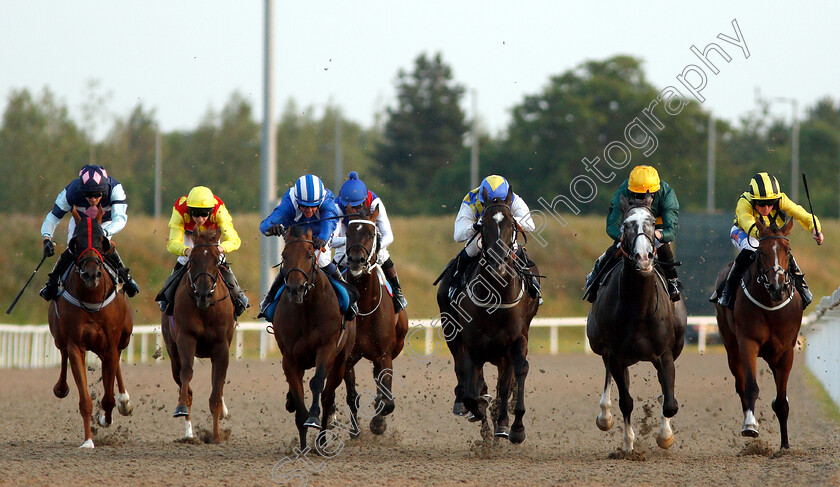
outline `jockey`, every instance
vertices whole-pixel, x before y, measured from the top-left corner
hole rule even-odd
[[[169,223],[169,238],[167,242],[167,249],[170,253],[178,256],[173,272],[166,280],[156,299],[160,304],[161,310],[171,315],[175,292],[186,268],[193,245],[192,235],[199,231],[218,228],[221,233],[219,247],[222,262],[219,269],[232,297],[236,317],[240,316],[248,306],[248,300],[225,259],[225,255],[240,248],[241,240],[233,226],[233,220],[223,201],[208,188],[203,186],[195,186],[188,194],[177,199],[173,207]]]
[[[642,200],[649,193],[653,198],[651,209],[656,220],[655,243],[658,264],[667,281],[671,301],[679,301],[682,285],[677,275],[674,255],[669,243],[675,240],[679,214],[679,203],[674,190],[665,182],[660,180],[657,170],[651,166],[641,165],[635,167],[631,172],[628,179],[624,181],[612,198],[606,222],[606,233],[615,241],[595,262],[594,268],[586,277],[586,292],[584,296],[590,302],[594,302],[599,285],[599,274],[603,265],[614,258],[620,245],[622,220],[621,203],[621,195],[631,202]]]
[[[70,182],[58,195],[53,208],[46,216],[41,228],[41,233],[43,240],[43,256],[48,257],[54,255],[55,244],[52,239],[55,230],[61,218],[75,206],[79,212],[95,219],[100,207],[103,213],[101,226],[105,235],[109,240],[126,226],[127,212],[126,194],[121,184],[115,179],[109,176],[102,166],[92,164],[83,166],[77,178]],[[58,298],[59,280],[74,261],[74,257],[69,247],[61,253],[57,262],[48,276],[48,281],[39,294],[48,301]],[[130,275],[114,245],[104,256],[105,260],[116,270],[128,297],[132,297],[139,292],[139,287]],[[69,223],[68,242],[72,237],[75,227],[75,220],[71,219]]]
[[[766,172],[759,172],[750,181],[748,190],[739,197],[736,207],[734,224],[730,232],[731,242],[740,252],[731,268],[721,295],[717,302],[721,305],[734,309],[734,298],[736,286],[753,257],[758,244],[758,233],[754,225],[760,217],[765,225],[769,226],[773,223],[784,226],[785,214],[790,215],[811,232],[813,237],[818,244],[822,244],[824,238],[819,220],[808,212],[801,206],[790,200],[785,193],[781,192],[778,180]],[[802,297],[803,309],[809,305],[813,298],[804,277],[792,254],[789,254],[789,269],[793,276],[795,285]],[[710,300],[714,302],[714,297]]]
[[[318,267],[326,274],[339,282],[343,280],[336,266],[332,261],[330,248],[332,235],[338,224],[338,213],[332,192],[325,188],[320,178],[314,175],[304,175],[297,180],[294,186],[287,190],[281,199],[280,204],[259,225],[260,232],[267,236],[282,236],[289,225],[296,224],[304,224],[313,231],[313,246],[320,251],[317,258]],[[278,274],[268,294],[260,305],[261,316],[272,301],[279,288],[283,283],[283,278]],[[347,285],[351,303],[345,315],[346,322],[354,319],[358,311],[356,301],[359,293],[351,286]]]
[[[381,266],[393,291],[394,309],[396,313],[406,308],[407,302],[402,292],[396,270],[387,248],[395,240],[384,204],[377,195],[368,190],[364,182],[358,178],[357,171],[349,172],[348,179],[341,187],[336,203],[340,216],[355,213],[362,207],[379,210],[376,220],[376,227],[380,235],[379,240],[379,249],[376,262]],[[332,247],[336,249],[334,260],[338,265],[342,265],[346,250],[345,246],[348,218],[344,217],[332,239]]]
[[[455,258],[450,284],[449,299],[453,301],[458,292],[466,283],[466,270],[479,254],[481,249],[480,234],[481,220],[485,207],[485,203],[482,194],[485,189],[489,199],[499,198],[504,199],[512,190],[509,183],[504,177],[497,175],[490,175],[483,179],[479,187],[472,190],[464,197],[454,224],[454,241],[459,242],[467,242],[466,246]],[[511,204],[511,213],[522,231],[532,232],[536,229],[530,214],[529,208],[522,198],[513,192]],[[529,295],[534,299],[540,299],[540,284],[535,276],[525,280]],[[514,248],[524,264],[531,261],[525,253],[525,249],[514,243]]]

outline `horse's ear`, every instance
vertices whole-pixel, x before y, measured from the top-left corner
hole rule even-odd
[[[375,221],[377,218],[379,214],[379,205],[376,205],[372,210],[370,213],[371,220]]]
[[[622,213],[626,213],[627,210],[629,206],[629,202],[625,195],[621,194],[623,195],[620,195],[620,208]]]
[[[101,227],[104,211],[101,205],[102,204],[98,205],[96,220]]]
[[[72,215],[74,219],[77,224],[81,221],[81,217],[76,208],[75,205],[72,208]]]
[[[653,199],[653,195],[649,192],[647,192],[644,197],[643,200],[643,204],[648,207],[652,207]]]
[[[755,225],[758,232],[761,233],[761,232],[766,231],[767,227],[764,223],[763,218],[764,217],[759,216],[755,221]]]
[[[484,203],[488,202],[489,196],[487,191],[486,188],[482,187],[481,191],[482,201],[486,202]]]
[[[793,226],[794,220],[793,218],[789,218],[787,222],[782,228],[781,230],[782,230],[783,235],[788,236],[791,231]]]
[[[210,233],[210,239],[208,239],[212,242],[218,242],[221,237],[221,231],[218,227],[216,228],[211,230]]]
[[[512,187],[509,186],[508,192],[505,198],[505,202],[509,207],[512,201],[513,195]]]

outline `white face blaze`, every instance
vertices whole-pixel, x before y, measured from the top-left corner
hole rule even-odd
[[[651,239],[643,238],[647,229],[652,231],[654,223],[651,213],[642,208],[630,209],[624,221],[624,239],[631,238],[630,244],[634,255],[630,256],[636,260],[640,270],[647,272],[652,270],[653,266],[653,261],[652,257],[654,250]]]

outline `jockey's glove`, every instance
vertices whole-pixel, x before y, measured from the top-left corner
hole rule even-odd
[[[474,231],[479,232],[481,231],[481,226],[482,228],[481,222],[480,220],[473,223],[472,227]]]
[[[266,230],[265,235],[268,236],[280,236],[284,235],[285,231],[285,227],[281,224],[276,224],[271,226]]]
[[[43,254],[44,258],[50,257],[55,254],[55,243],[50,239],[45,239],[43,242]]]
[[[321,249],[325,247],[326,245],[326,241],[322,239],[317,237],[313,237],[312,242],[313,240],[313,245],[315,249]]]

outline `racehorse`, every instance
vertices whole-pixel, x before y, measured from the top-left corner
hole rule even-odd
[[[219,420],[228,417],[228,410],[224,402],[223,391],[229,360],[229,350],[236,324],[232,299],[228,286],[223,282],[219,267],[223,259],[219,247],[220,229],[200,231],[193,235],[194,242],[184,274],[179,283],[175,295],[173,315],[162,314],[161,330],[170,359],[173,378],[180,388],[178,402],[173,417],[185,417],[185,438],[193,438],[192,422],[190,417],[193,392],[189,385],[193,375],[194,357],[211,359],[212,369],[211,374],[212,390],[208,401],[213,422],[212,443],[220,443]]]
[[[525,410],[525,382],[529,366],[527,359],[529,326],[538,309],[539,303],[526,292],[526,285],[519,273],[518,257],[514,249],[519,229],[510,209],[513,193],[511,189],[505,198],[490,198],[484,189],[483,199],[486,203],[481,219],[481,258],[478,265],[468,274],[467,286],[446,309],[445,321],[448,328],[457,322],[457,328],[446,335],[453,353],[459,385],[463,385],[463,405],[471,414],[471,420],[484,421],[489,403],[486,399],[486,386],[483,376],[483,367],[488,361],[498,368],[497,392],[499,407],[494,435],[518,443],[524,442],[526,436],[523,421]],[[514,375],[517,387],[513,426],[509,426],[508,403]],[[442,282],[437,296],[440,304],[449,282]],[[456,409],[458,391],[456,387]]]
[[[104,264],[103,254],[108,252],[113,244],[106,238],[101,227],[103,211],[99,208],[96,220],[80,213],[74,207],[71,212],[76,224],[69,246],[73,254],[77,256],[75,264],[70,270],[63,293],[55,300],[49,303],[48,314],[49,328],[61,355],[60,377],[52,390],[58,398],[66,397],[70,391],[66,381],[68,360],[79,392],[79,410],[83,420],[85,441],[79,448],[94,448],[91,430],[92,401],[88,390],[85,363],[86,351],[94,352],[101,359],[104,394],[100,402],[105,415],[99,414],[96,420],[100,426],[109,427],[112,421],[112,411],[115,405],[114,384],[115,377],[118,389],[118,411],[125,416],[130,415],[133,408],[123,382],[120,365],[120,353],[129,343],[133,327],[132,314],[128,306],[128,299],[118,283],[116,271]]]
[[[792,276],[788,269],[790,250],[788,236],[794,223],[792,218],[781,229],[772,224],[767,228],[761,220],[757,218],[758,242],[754,261],[745,273],[735,295],[734,311],[716,304],[716,316],[719,329],[727,354],[729,368],[735,379],[735,388],[740,397],[744,416],[741,434],[748,437],[758,437],[758,422],[754,413],[759,390],[756,380],[756,362],[758,357],[763,358],[772,370],[776,386],[776,397],[772,402],[772,408],[779,421],[781,437],[781,449],[789,449],[787,422],[789,411],[787,395],[787,384],[794,357],[794,349],[801,324],[803,312],[801,297],[794,287]],[[729,271],[729,265],[718,274],[717,287],[727,278]]]
[[[363,357],[373,362],[373,374],[377,389],[375,400],[376,415],[371,419],[370,428],[374,434],[382,434],[387,427],[386,418],[395,408],[392,386],[393,373],[392,362],[402,351],[408,328],[407,312],[403,309],[395,315],[393,302],[384,283],[384,275],[376,262],[379,251],[380,235],[375,222],[379,212],[378,207],[371,212],[369,208],[362,208],[356,218],[348,222],[346,237],[348,271],[346,275],[346,280],[360,292],[359,311],[356,320],[356,340],[346,366],[345,383],[347,390],[347,400],[352,416],[351,425],[356,425],[358,394],[355,388],[355,364]]]
[[[301,451],[306,450],[306,428],[317,428],[321,430],[316,446],[322,446],[320,440],[329,425],[328,419],[334,411],[335,391],[345,376],[346,363],[355,342],[356,330],[355,320],[344,322],[336,294],[327,276],[317,265],[317,257],[311,229],[300,225],[293,225],[286,231],[281,270],[285,287],[275,309],[273,323],[273,332],[278,346],[282,353],[282,367],[289,386],[285,405],[287,412],[295,412],[295,422],[299,432]],[[313,395],[311,407],[307,410],[304,400],[303,381],[304,371],[315,366],[315,373],[309,384]],[[319,398],[323,408],[319,408]]]
[[[657,370],[662,392],[662,425],[656,436],[658,446],[664,449],[669,448],[674,440],[670,419],[678,412],[678,403],[674,395],[675,370],[674,363],[682,351],[687,319],[687,313],[683,301],[671,302],[664,278],[654,269],[655,245],[655,219],[650,207],[652,199],[649,195],[643,204],[629,205],[625,197],[621,197],[621,208],[624,215],[620,250],[623,260],[607,277],[589,313],[587,321],[587,336],[593,351],[602,356],[606,371],[605,384],[599,405],[601,410],[596,420],[599,429],[606,432],[614,425],[610,397],[611,381],[615,380],[619,394],[619,404],[624,420],[624,451],[633,451],[635,438],[631,422],[633,402],[629,389],[629,367],[640,361],[650,361]]]

